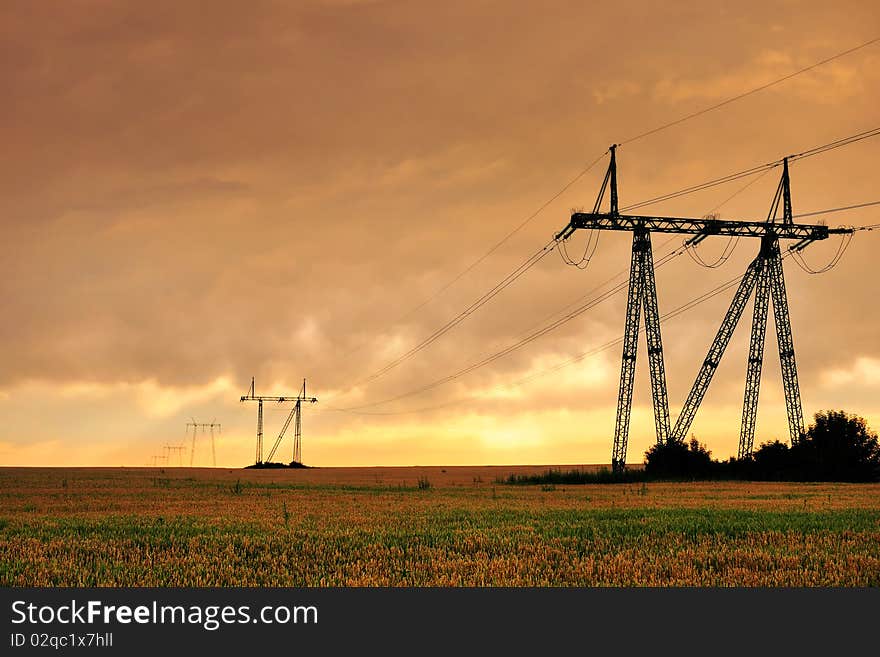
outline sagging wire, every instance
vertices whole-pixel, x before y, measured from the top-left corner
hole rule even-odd
[[[703,267],[710,269],[714,269],[723,265],[731,256],[739,243],[740,237],[735,237],[731,236],[728,241],[720,257],[713,263],[706,263],[698,252],[697,246],[699,242],[692,239],[684,242],[688,254],[694,262]],[[709,211],[704,217],[704,219],[719,219],[720,215],[716,212],[734,198],[762,179],[772,168],[766,168],[758,176],[747,183]]]
[[[566,244],[567,238],[560,240],[559,254],[566,265],[573,266],[580,270],[586,269],[597,249],[599,240],[599,231],[590,229],[588,238],[584,248],[584,252],[580,259],[576,261],[569,255]]]
[[[789,247],[788,251],[798,266],[804,271],[809,274],[820,274],[828,272],[835,267],[841,260],[853,238],[853,233],[845,233],[841,235],[841,239],[836,253],[827,265],[819,269],[814,269],[809,266],[800,252],[808,245],[806,244],[800,246],[796,245]]]
[[[825,273],[836,267],[844,255],[850,244],[855,233],[861,231],[872,231],[880,227],[880,223],[858,227],[850,226],[848,233],[843,233],[837,251],[828,264],[820,269],[814,269],[809,266],[801,253],[811,242],[800,243],[792,246],[787,250],[801,269],[810,274],[820,274]],[[794,215],[794,218],[821,215],[880,205],[880,200],[861,203]]]
[[[703,267],[709,269],[715,269],[720,267],[730,258],[737,246],[740,240],[739,236],[731,236],[728,240],[722,253],[717,260],[712,263],[705,262],[698,252],[697,246],[698,242],[685,241],[683,245],[686,252],[694,262]]]

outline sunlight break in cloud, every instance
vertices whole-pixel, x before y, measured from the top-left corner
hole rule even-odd
[[[180,387],[162,386],[153,379],[137,383],[125,383],[105,384],[82,382],[64,385],[58,390],[61,397],[68,398],[103,399],[120,396],[133,398],[137,405],[147,416],[160,418],[169,417],[183,408],[228,394],[234,388],[228,377],[220,377],[205,385]]]
[[[880,384],[880,359],[868,357],[858,357],[850,368],[840,368],[827,371],[823,377],[825,385],[833,387],[854,384],[872,386]]]

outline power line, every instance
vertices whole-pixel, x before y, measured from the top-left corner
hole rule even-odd
[[[763,178],[771,169],[782,164],[782,159],[777,161],[711,180],[674,193],[676,197],[691,193],[760,172],[758,177],[750,181],[713,208],[710,213],[714,212]],[[873,128],[808,149],[794,155],[789,158],[802,159],[816,155],[875,136],[880,135],[880,128]],[[715,268],[726,262],[738,242],[738,238],[730,242],[716,263],[707,264],[695,253],[688,250],[688,254],[700,265],[710,268]],[[861,204],[796,215],[793,218],[822,214],[877,205],[880,201]],[[625,273],[622,269],[618,274],[591,290],[584,298]],[[624,208],[624,210],[654,202],[655,198]],[[586,257],[587,249],[595,253],[595,245],[591,250],[589,239],[585,251],[586,261],[592,257],[593,253]],[[662,266],[668,257],[674,255],[676,250],[659,260],[656,266]],[[538,324],[572,306],[575,302],[541,320]],[[840,253],[831,266],[835,266],[844,253]],[[660,249],[674,239],[674,236],[662,244]],[[824,273],[828,268],[811,273]],[[804,261],[802,267],[807,267]]]
[[[598,285],[594,287],[565,306],[545,316],[518,334],[517,337],[525,335],[541,324],[553,317],[565,311],[590,297],[594,293],[621,277],[629,273],[629,269],[627,268],[619,271],[615,274]],[[674,255],[677,249],[661,257],[657,262],[657,266],[662,266],[669,257]],[[662,249],[671,242],[676,240],[677,236],[672,236],[657,247],[658,250]]]
[[[768,163],[756,166],[686,187],[679,190],[654,197],[621,208],[622,213],[701,191],[760,173],[761,177],[770,170],[781,165],[784,160],[780,159]],[[793,155],[788,158],[790,162],[814,156],[873,137],[880,136],[880,127],[877,127],[820,145]],[[728,199],[732,198],[749,186],[745,187]]]
[[[739,100],[769,88],[828,63],[869,46],[880,41],[880,36],[859,45],[839,53],[760,86],[727,99],[716,104],[702,109],[624,140],[619,145],[624,145],[654,134],[725,106]]]
[[[519,386],[532,380],[555,372],[609,349],[622,343],[624,338],[622,336],[586,351],[544,370],[531,374],[499,387],[495,389],[515,387]],[[475,401],[480,398],[474,396],[430,407],[406,411],[363,411],[363,409],[393,401],[417,393],[414,391],[410,393],[371,404],[356,407],[344,408],[328,408],[326,410],[366,415],[397,415],[432,411],[469,401]],[[686,312],[738,284],[744,276],[740,275],[723,283],[661,316],[661,321],[666,321]],[[436,385],[426,386],[417,392],[426,391],[443,384],[435,381]]]
[[[589,172],[609,152],[606,150],[587,165],[554,194],[488,250],[450,280],[439,288],[429,297],[393,321],[392,324],[396,324],[410,317],[440,296],[448,289],[478,266],[510,239]],[[353,354],[365,346],[366,342],[360,346],[346,352],[346,356]]]
[[[713,214],[729,202],[762,179],[771,169],[767,168],[758,176],[747,183],[710,210],[707,215]]]
[[[358,381],[344,391],[344,393],[358,386],[375,380],[424,349],[458,325],[479,309],[539,262],[556,247],[556,239],[550,241],[529,257],[492,288],[464,310],[437,329],[426,338],[370,375]]]
[[[535,379],[551,374],[581,361],[587,358],[612,348],[622,343],[624,338],[622,336],[589,350],[581,353],[551,367],[515,380],[496,389],[517,387]],[[740,275],[725,282],[661,316],[661,322],[670,320],[688,311],[733,287],[741,281],[744,275]],[[480,400],[476,395],[429,407],[402,411],[365,411],[357,410],[358,407],[347,409],[332,408],[327,410],[348,412],[353,414],[383,416],[425,413],[460,404]],[[854,209],[867,206],[880,204],[880,200],[872,203],[861,204],[812,213],[815,214],[846,209]],[[871,224],[854,229],[870,231],[880,228],[880,224]],[[783,259],[791,255],[795,256],[798,252],[794,248],[790,248],[782,255]],[[836,256],[832,268],[841,258]]]
[[[501,350],[490,355],[454,373],[413,390],[388,398],[379,401],[338,410],[358,410],[380,405],[418,394],[433,389],[485,366],[523,347],[556,329],[610,298],[627,287],[628,282],[622,282],[597,297],[590,300],[558,319]],[[655,267],[659,268],[684,252],[684,247],[681,247],[657,263]]]
[[[526,336],[549,320],[561,314],[580,303],[584,302],[591,298],[595,293],[621,277],[629,274],[629,268],[621,270],[603,282],[595,286],[562,307],[544,316],[521,331],[514,336],[516,338],[522,338]],[[657,266],[662,266],[670,257],[675,256],[678,249],[674,249],[657,260]],[[660,244],[656,249],[661,250],[666,246],[678,238],[675,236],[671,236]]]
[[[437,290],[434,294],[417,306],[396,320],[398,322],[409,317],[438,297],[450,287],[480,264],[529,223],[592,169],[607,153],[608,153],[607,149],[591,162],[559,190],[499,241],[447,283]]]
[[[765,172],[780,165],[782,160],[760,165],[754,167],[689,186],[676,191],[664,194],[635,203],[621,208],[621,212],[626,212],[640,208],[694,193],[756,174]]]
[[[877,136],[880,132],[880,128],[874,128],[852,135],[848,136],[820,146],[790,156],[789,161],[810,157],[831,150],[872,137]]]
[[[792,249],[791,252],[793,259],[800,268],[807,273],[812,274],[820,274],[828,272],[836,266],[841,260],[853,238],[854,233],[847,233],[842,235],[837,251],[828,264],[821,268],[815,269],[809,266],[801,253],[799,249]]]
[[[396,401],[432,390],[493,362],[523,347],[580,315],[619,292],[626,287],[626,283],[620,283],[598,297],[582,305],[570,313],[501,350],[451,374],[420,387],[398,395],[374,402],[352,407],[331,409],[338,411],[358,411]],[[661,320],[670,319],[698,305],[737,284],[742,280],[743,276],[739,276],[728,281],[662,316]],[[872,205],[879,205],[880,201],[814,212],[809,214],[823,214],[827,212],[855,209]],[[654,267],[658,268],[685,252],[684,245],[661,259]],[[842,257],[845,246],[838,253],[830,266],[810,273],[821,273],[836,265]],[[608,348],[623,341],[622,337],[600,348]],[[789,249],[783,257],[796,254],[793,249]],[[865,226],[864,230],[871,230],[879,225]],[[579,358],[593,352],[585,352]]]
[[[713,269],[717,268],[724,264],[731,257],[741,238],[731,236],[728,241],[721,255],[712,263],[708,263],[699,255],[697,244],[691,244],[687,252],[691,259],[698,264],[706,268]],[[709,211],[706,216],[716,216],[715,213],[726,204],[762,179],[771,169],[767,168],[759,175],[738,189],[724,200]]]
[[[880,200],[853,205],[840,207],[806,213],[804,213],[793,215],[793,218],[797,218],[813,216],[827,214],[861,208],[880,205]],[[856,227],[855,230],[869,230],[879,225],[879,224],[871,226]]]
[[[599,237],[598,231],[590,231],[583,253],[580,259],[576,261],[569,255],[566,244],[567,240],[563,240],[560,246],[559,252],[563,261],[566,265],[573,266],[580,270],[584,270],[589,264],[598,247]]]
[[[422,341],[372,374],[358,381],[336,395],[344,394],[363,384],[371,382],[411,358],[461,323],[516,280],[555,248],[558,242],[552,240],[532,255],[485,294]],[[784,160],[776,161],[717,178],[625,207],[624,211],[641,207],[661,201],[676,198],[759,173],[759,178],[751,182],[723,201],[721,206],[727,202],[759,179],[771,169],[780,165]],[[873,128],[814,147],[792,156],[790,159],[802,159],[823,153],[872,137],[880,135],[880,128]],[[808,216],[869,206],[876,203],[873,202],[844,208],[838,208],[796,216]],[[731,253],[725,252],[724,261],[729,257]]]
[[[607,150],[580,171],[566,184],[487,251],[425,300],[395,320],[394,324],[407,319],[437,298],[453,285],[479,265],[577,182],[597,164],[608,151]],[[720,108],[741,99],[771,87],[878,42],[880,37],[878,37],[846,50],[782,77],[690,114],[624,140],[617,145],[624,145],[654,134]],[[640,205],[623,208],[627,210],[676,197],[671,195],[667,198],[653,199]],[[744,172],[736,177],[715,183],[720,184],[751,174]],[[346,357],[366,346],[366,342],[360,346],[345,353]],[[756,173],[762,169],[759,168],[751,173]]]
[[[496,390],[520,386],[530,381],[553,373],[619,345],[623,342],[625,337],[621,336],[599,346],[581,353],[553,366],[526,376],[495,388]],[[670,311],[660,317],[661,322],[673,319],[739,284],[744,275],[740,275],[725,282]],[[330,408],[326,410],[345,412],[362,415],[397,415],[428,412],[468,402],[477,401],[480,397],[472,396],[429,407],[404,411],[360,411],[355,408],[350,409]],[[789,250],[781,256],[785,258],[794,253]],[[879,223],[874,227],[880,227]]]

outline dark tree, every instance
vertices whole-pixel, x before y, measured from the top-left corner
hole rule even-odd
[[[707,478],[711,473],[713,463],[711,457],[711,452],[693,436],[689,443],[674,441],[653,445],[645,454],[645,473],[652,478]]]
[[[793,463],[788,445],[778,440],[764,443],[753,453],[750,462],[744,462],[743,466],[753,477],[761,479],[782,480],[790,478]]]
[[[818,480],[849,481],[868,481],[877,479],[880,474],[880,446],[877,434],[871,432],[863,418],[840,411],[825,411],[815,414],[813,422],[800,442],[789,450],[794,464],[808,479]]]

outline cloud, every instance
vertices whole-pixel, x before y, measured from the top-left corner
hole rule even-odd
[[[854,386],[875,386],[880,385],[880,359],[871,357],[857,357],[849,368],[835,368],[824,372],[822,378],[824,385],[831,387]]]
[[[593,96],[597,104],[601,105],[607,102],[628,98],[637,95],[641,90],[639,85],[630,81],[624,80],[622,81],[614,81],[602,88],[593,90]]]
[[[666,77],[654,85],[653,98],[658,101],[677,104],[687,101],[701,101],[724,100],[775,81],[810,65],[822,57],[815,55],[806,56],[794,62],[790,54],[773,50],[760,52],[752,62],[733,70],[700,79]],[[861,71],[868,70],[878,61],[875,55],[868,54],[856,63],[845,60],[833,62],[787,81],[772,90],[774,94],[798,98],[824,104],[841,104],[864,92]]]
[[[135,383],[113,383],[109,384],[84,381],[55,385],[43,382],[34,382],[6,390],[2,394],[2,401],[12,401],[22,395],[30,396],[39,395],[48,398],[56,396],[62,400],[100,402],[112,401],[118,403],[127,403],[134,402],[136,409],[148,418],[166,418],[175,414],[188,407],[224,396],[229,396],[234,387],[228,378],[220,377],[204,385],[196,385],[180,387],[162,386],[154,380],[148,380]]]
[[[604,233],[589,269],[577,273],[552,254],[461,325],[404,364],[344,395],[340,394],[430,335],[506,276],[567,222],[569,207],[591,207],[604,172],[599,164],[548,205],[544,204],[608,145],[852,46],[856,36],[877,15],[873,2],[852,2],[843,9],[818,3],[743,3],[722,13],[707,3],[591,7],[565,2],[551,10],[462,2],[431,8],[418,3],[216,3],[207,21],[203,10],[169,2],[150,6],[71,3],[58,8],[22,3],[5,14],[1,66],[7,101],[0,105],[5,157],[1,161],[0,305],[8,321],[0,322],[0,398],[7,427],[36,443],[72,433],[99,453],[113,436],[126,436],[135,452],[194,413],[240,418],[240,432],[227,437],[236,459],[252,452],[253,413],[235,405],[253,375],[265,391],[295,391],[305,376],[316,395],[337,405],[367,403],[414,390],[501,350],[629,265],[629,235]],[[626,146],[618,152],[621,204],[634,202],[857,132],[876,117],[878,55],[867,49],[713,114]],[[619,347],[515,388],[503,387],[617,338],[622,333],[625,296],[621,293],[543,338],[450,384],[384,407],[399,412],[462,400],[488,435],[532,436],[539,426],[520,412],[547,413],[543,441],[555,430],[585,444],[597,437],[568,430],[560,414],[603,412],[613,425]],[[786,270],[805,399],[854,352],[876,360],[880,311],[863,285],[874,256],[866,237],[856,239],[840,266],[823,278]],[[872,197],[876,187],[871,146],[867,143],[801,163],[792,172],[796,208],[820,209]],[[663,327],[672,406],[684,397],[729,301],[724,295]],[[742,245],[723,269],[703,270],[682,258],[657,271],[662,313],[742,272],[757,245]],[[468,459],[463,434],[479,442],[480,434],[455,421],[458,406],[428,416],[371,418],[370,441],[385,432],[424,447],[439,435]],[[748,329],[739,328],[709,393],[717,404],[741,397]],[[770,175],[723,206],[725,218],[760,216],[777,184]],[[714,189],[651,208],[666,215],[700,216],[737,190]],[[314,411],[315,430],[360,446],[361,419]],[[504,454],[500,437],[477,452],[488,460]],[[642,345],[636,394],[647,393]],[[834,385],[855,387],[866,375],[858,372]],[[19,392],[44,385],[44,402]],[[521,224],[522,228],[473,267],[491,247]]]

